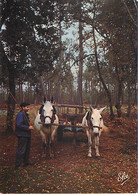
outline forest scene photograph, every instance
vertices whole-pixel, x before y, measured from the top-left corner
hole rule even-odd
[[[0,60],[0,193],[137,193],[137,168],[138,164],[137,155],[137,64],[138,28],[138,0],[0,0]]]

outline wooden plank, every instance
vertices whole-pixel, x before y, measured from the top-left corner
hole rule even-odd
[[[77,105],[73,105],[65,104],[54,104],[55,107],[65,107],[76,108],[80,108],[89,109],[89,107]]]
[[[87,126],[78,125],[64,124],[53,124],[55,123],[51,124],[51,125],[56,126],[69,127],[74,127],[87,128],[91,128]],[[43,124],[43,122],[39,122],[39,124]]]

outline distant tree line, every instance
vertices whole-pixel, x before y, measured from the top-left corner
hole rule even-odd
[[[128,108],[127,115],[130,116],[131,107],[135,102],[135,52],[136,48],[135,41],[137,24],[136,21],[136,12],[137,8],[135,3],[131,0],[64,0],[43,0],[2,0],[0,4],[1,14],[1,39],[0,48],[1,52],[0,75],[0,103],[8,103],[7,124],[7,131],[12,132],[14,110],[15,108],[15,99],[18,103],[25,101],[35,104],[41,103],[44,94],[49,98],[53,95],[56,103],[101,105],[105,104],[109,106],[111,118],[115,117],[112,106],[116,106],[118,117],[122,115],[121,108],[122,104],[126,104]],[[73,26],[77,27],[78,34],[74,32],[74,39],[67,38],[63,38],[66,32]],[[72,72],[72,67],[76,69],[76,73]]]

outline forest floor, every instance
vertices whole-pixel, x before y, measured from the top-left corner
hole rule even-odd
[[[15,156],[17,145],[17,139],[14,134],[10,136],[5,134],[6,126],[6,115],[0,115],[0,193],[136,193],[137,180],[136,179],[136,121],[135,114],[130,118],[123,117],[119,118],[115,117],[115,119],[111,121],[108,114],[104,113],[104,122],[109,130],[107,134],[103,132],[100,138],[100,157],[96,157],[94,147],[92,150],[92,157],[88,159],[88,147],[86,133],[81,132],[77,133],[77,141],[74,145],[73,136],[71,132],[65,132],[62,141],[56,141],[56,158],[51,159],[47,159],[42,155],[41,140],[40,134],[36,130],[32,131],[32,136],[30,160],[31,162],[35,162],[34,166],[24,167],[15,170]]]

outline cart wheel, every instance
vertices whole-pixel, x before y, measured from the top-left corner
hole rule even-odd
[[[63,136],[63,127],[61,126],[59,126],[57,130],[57,140],[60,141],[62,140]]]

